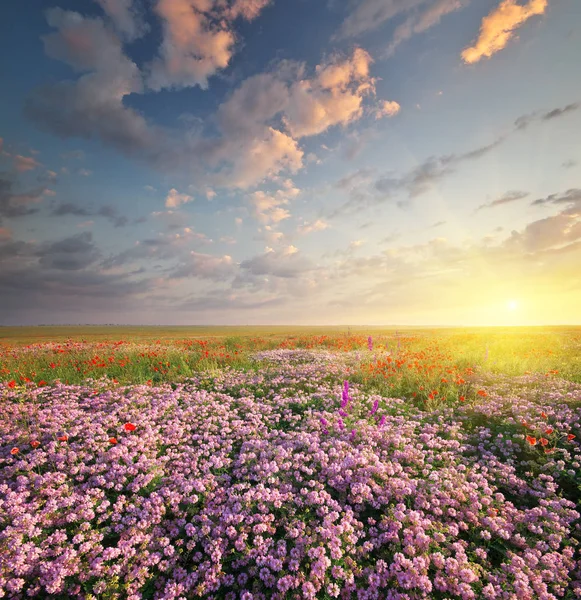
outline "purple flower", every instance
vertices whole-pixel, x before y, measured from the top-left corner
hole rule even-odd
[[[341,408],[345,408],[347,405],[349,401],[349,382],[345,379],[342,394],[342,399]]]
[[[371,410],[370,414],[373,415],[377,412],[379,405],[379,401],[380,400],[376,399]]]
[[[373,349],[373,343],[372,336],[369,336],[367,341],[368,343],[368,348],[371,352]]]

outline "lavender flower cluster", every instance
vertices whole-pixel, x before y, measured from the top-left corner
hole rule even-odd
[[[579,390],[548,393],[540,398],[514,393],[507,398],[491,392],[481,405],[425,413],[401,399],[376,396],[343,382],[346,366],[321,360],[303,364],[281,359],[258,373],[229,370],[170,385],[110,387],[94,381],[82,386],[59,385],[16,390],[0,387],[0,598],[53,598],[185,600],[191,598],[242,600],[339,598],[344,599],[556,599],[581,597],[578,508],[551,461],[579,473],[579,434],[566,449],[546,459],[526,442],[520,421],[542,419],[578,435],[581,425]],[[496,425],[506,428],[506,437],[498,438]]]

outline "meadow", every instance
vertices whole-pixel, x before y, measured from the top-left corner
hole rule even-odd
[[[0,329],[0,598],[22,598],[279,600],[288,599],[566,599],[581,598],[581,328],[384,329],[378,328],[4,328]]]

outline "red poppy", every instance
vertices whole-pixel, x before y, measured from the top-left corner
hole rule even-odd
[[[38,382],[38,386],[43,386],[47,385],[47,382],[45,380],[41,380]]]
[[[545,419],[547,418],[547,414],[545,412],[541,412],[541,416],[544,420]]]
[[[15,455],[19,453],[19,449],[17,447],[13,447],[10,452],[11,455]]]
[[[573,434],[568,434],[567,436],[567,440],[569,441],[573,440],[576,436]]]
[[[465,396],[460,396],[459,399],[462,403],[463,402],[465,401]]]
[[[31,447],[33,448],[37,448],[40,444],[41,443],[37,440],[32,440],[30,443]]]
[[[478,395],[482,397],[486,397],[488,395],[486,391],[484,390],[479,390],[477,393]]]
[[[533,446],[537,444],[537,440],[536,437],[532,436],[526,436],[526,439],[529,444]]]
[[[15,380],[12,380],[8,382],[8,387],[11,388],[15,388],[16,384]]]
[[[549,435],[553,433],[554,429],[550,427],[545,430],[545,434]]]
[[[542,446],[547,446],[549,442],[548,441],[546,438],[541,437],[539,441]]]
[[[544,451],[546,455],[547,454],[555,452],[555,448],[549,448],[545,447]]]
[[[69,436],[65,434],[63,435],[58,437],[58,441],[65,442],[67,442],[69,438]]]
[[[109,437],[109,443],[113,445],[117,444],[118,443],[116,438],[115,437],[111,437],[110,439]]]
[[[125,423],[124,427],[125,431],[131,432],[135,430],[136,428],[137,427],[133,424],[129,422],[127,423]]]

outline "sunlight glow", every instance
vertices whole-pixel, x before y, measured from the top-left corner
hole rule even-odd
[[[510,300],[509,302],[508,300],[507,306],[509,310],[514,311],[518,308],[518,302],[515,300]]]

